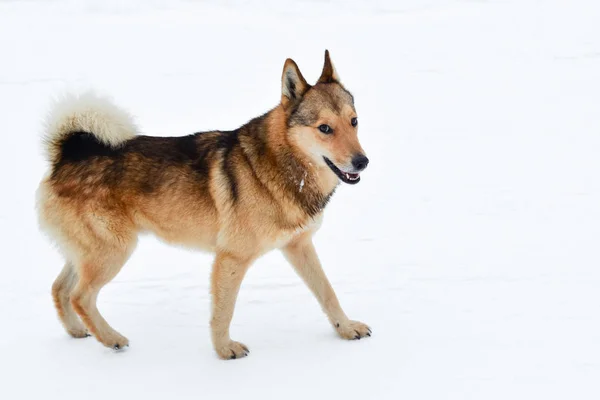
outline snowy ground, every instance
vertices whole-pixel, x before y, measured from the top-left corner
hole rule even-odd
[[[2,242],[0,292],[0,399],[143,398],[378,399],[600,399],[600,158],[600,8],[595,1],[342,1],[265,2],[258,5],[248,1],[112,2],[0,2],[0,183],[0,238]],[[147,237],[122,272],[102,293],[98,304],[109,322],[131,339],[131,347],[124,353],[114,353],[93,340],[70,340],[58,322],[50,299],[50,287],[63,262],[37,230],[33,194],[45,170],[39,138],[40,124],[50,97],[68,89],[97,88],[134,113],[147,134],[178,135],[215,128],[234,128],[278,102],[283,60],[293,56],[309,81],[319,76],[324,48],[329,48],[343,81],[355,95],[361,123],[360,134],[371,163],[358,186],[340,188],[328,209],[316,243],[326,270],[348,315],[373,326],[373,338],[348,343],[337,338],[311,295],[277,252],[260,259],[244,281],[232,327],[232,337],[251,346],[251,356],[228,363],[217,359],[210,345],[208,283],[210,256],[167,246]]]

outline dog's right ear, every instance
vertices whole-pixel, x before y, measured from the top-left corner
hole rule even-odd
[[[282,77],[282,93],[281,102],[285,108],[286,107],[299,101],[304,94],[310,87],[302,75],[297,65],[293,60],[288,58],[284,65]]]

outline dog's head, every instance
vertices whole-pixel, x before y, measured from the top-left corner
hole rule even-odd
[[[281,103],[287,115],[288,131],[290,140],[317,165],[327,166],[342,181],[349,184],[357,184],[360,180],[360,172],[365,169],[369,161],[364,152],[357,137],[358,125],[358,118],[354,105],[354,99],[351,93],[343,87],[327,50],[322,74],[314,86],[309,85],[302,75],[296,63],[292,59],[287,59],[284,66],[282,78],[282,96]]]

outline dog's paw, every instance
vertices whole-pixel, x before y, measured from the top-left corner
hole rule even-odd
[[[68,330],[69,335],[74,338],[85,338],[91,336],[87,330],[88,329],[82,328],[73,328]]]
[[[230,341],[223,345],[216,346],[215,349],[218,355],[222,359],[235,359],[242,358],[248,355],[249,351],[248,347],[241,343],[234,341]]]
[[[350,320],[344,323],[336,323],[335,327],[338,333],[342,338],[350,340],[359,340],[364,337],[371,336],[372,331],[369,326],[361,322]]]
[[[114,334],[111,334],[101,338],[97,338],[102,344],[116,351],[120,351],[125,349],[125,348],[129,347],[129,340],[125,337],[115,332]]]

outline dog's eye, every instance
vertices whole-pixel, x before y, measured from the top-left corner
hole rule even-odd
[[[329,125],[323,124],[318,127],[321,132],[324,133],[328,134],[333,132],[332,128]]]
[[[358,122],[357,118],[355,117],[351,119],[351,124],[353,127],[357,126]]]

